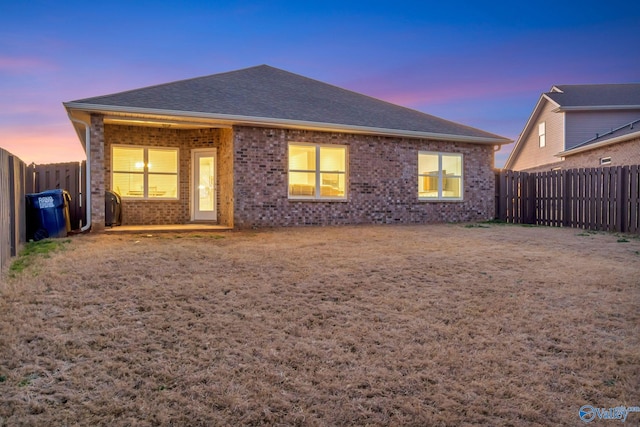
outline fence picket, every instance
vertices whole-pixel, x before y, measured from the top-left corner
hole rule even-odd
[[[629,167],[624,167],[619,170],[617,185],[617,190],[616,194],[618,209],[617,213],[618,231],[625,232],[628,230],[628,211],[630,195],[629,193],[628,178]]]
[[[0,267],[4,267],[6,264],[10,256],[10,236],[8,232],[5,233],[4,230],[10,230],[10,206],[8,198],[0,197],[0,230],[4,231],[0,235]],[[9,189],[8,159],[9,155],[5,150],[0,150],[0,194],[9,194]]]
[[[617,197],[616,199],[617,189],[617,179],[618,177],[617,168],[608,168],[607,172],[609,176],[609,186],[607,190],[607,196],[608,200],[607,204],[608,210],[608,219],[607,223],[608,227],[608,231],[618,231],[619,226],[619,222],[617,220],[617,213],[618,209],[616,205]]]
[[[549,171],[544,173],[545,187],[545,197],[546,201],[545,210],[545,221],[544,225],[548,226],[552,225],[550,219],[550,215],[552,211],[551,196],[551,190],[552,192],[550,175]]]
[[[562,219],[561,226],[567,227],[573,224],[572,219],[572,213],[571,209],[573,205],[572,206],[571,199],[572,194],[573,174],[569,171],[562,171],[561,174],[560,180],[563,189],[562,202],[563,207],[562,212]],[[565,185],[562,185],[563,181]]]
[[[587,210],[587,206],[585,198],[586,186],[586,181],[584,169],[580,169],[578,172],[577,191],[578,203],[577,210],[578,208],[578,213],[577,217],[579,222],[579,227],[583,229],[588,228],[587,224],[588,218]]]

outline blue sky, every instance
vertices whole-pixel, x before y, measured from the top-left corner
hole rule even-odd
[[[610,1],[465,2],[395,1],[192,1],[115,1],[105,2],[54,1],[6,2],[0,3],[0,145],[28,162],[47,163],[83,159],[84,154],[63,108],[62,102],[182,79],[266,64],[511,138],[516,140],[541,93],[555,84],[613,83],[640,82],[640,2]],[[496,165],[501,167],[513,144],[497,154]]]

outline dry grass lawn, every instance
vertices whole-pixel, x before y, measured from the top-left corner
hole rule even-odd
[[[5,273],[0,292],[0,425],[210,426],[215,425],[489,425],[494,426],[581,425],[577,410],[585,403],[600,407],[640,406],[640,239],[571,229],[480,224],[305,228],[210,234],[104,235],[75,236],[61,249],[12,277]],[[640,414],[630,413],[626,425],[640,424]]]

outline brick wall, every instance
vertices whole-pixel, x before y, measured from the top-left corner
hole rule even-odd
[[[566,157],[564,161],[561,165],[563,169],[581,168],[588,167],[601,167],[600,163],[600,159],[604,157],[611,157],[611,163],[605,166],[615,166],[636,165],[640,165],[640,137],[625,142],[619,143],[604,147],[594,149]]]
[[[412,223],[475,221],[494,218],[494,196],[493,147],[483,145],[323,132],[235,126],[234,131],[235,227],[254,227],[308,225]],[[344,201],[293,201],[288,199],[287,182],[287,148],[289,142],[302,142],[344,145],[348,147],[348,199]],[[453,202],[427,202],[418,200],[417,160],[419,151],[437,151],[463,153],[464,157],[464,200]]]
[[[598,168],[604,166],[617,166],[636,165],[640,164],[640,137],[623,142],[603,147],[590,150],[580,153],[565,157],[563,162],[559,157],[557,162],[524,170],[528,172],[540,172],[549,171],[555,168],[567,169],[582,168]],[[600,165],[600,159],[604,157],[611,157],[611,163],[606,165]]]
[[[493,146],[471,144],[286,129],[274,129],[237,126],[232,129],[209,129],[185,130],[104,124],[101,117],[97,116],[92,119],[92,159],[94,163],[92,178],[94,224],[104,224],[104,189],[110,189],[111,175],[111,146],[115,144],[179,148],[179,199],[175,201],[123,200],[123,224],[152,224],[185,223],[191,219],[190,203],[191,149],[213,147],[217,149],[217,206],[219,223],[230,226],[255,227],[306,225],[411,223],[447,222],[485,220],[494,217],[494,197]],[[348,197],[346,201],[292,201],[287,196],[287,148],[289,142],[302,142],[344,145],[348,147]],[[463,153],[464,157],[464,201],[434,202],[419,201],[417,195],[417,151],[437,151]]]
[[[143,200],[123,199],[122,203],[123,217],[123,225],[152,224],[180,224],[189,222],[191,218],[190,204],[191,158],[191,150],[195,148],[216,148],[218,155],[230,150],[231,138],[229,129],[205,129],[187,130],[106,124],[104,128],[105,149],[104,154],[106,168],[105,179],[107,189],[111,189],[111,146],[115,144],[122,145],[135,145],[149,147],[179,147],[179,187],[177,200]],[[231,174],[231,167],[223,164],[219,157],[217,171],[218,171],[216,192],[217,210],[222,216],[220,223],[224,224],[230,220],[228,202],[230,198],[228,194],[233,189],[221,185],[232,179],[228,176],[222,174]]]

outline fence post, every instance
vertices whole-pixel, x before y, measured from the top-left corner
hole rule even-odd
[[[499,219],[499,201],[500,181],[499,177],[500,171],[496,169],[494,169],[494,219]]]
[[[499,176],[499,203],[498,219],[502,221],[506,221],[507,217],[506,211],[507,177],[507,172],[509,171],[501,170]]]
[[[20,211],[16,206],[16,193],[15,170],[14,156],[10,155],[8,158],[8,169],[9,191],[9,199],[10,203],[9,214],[10,251],[10,256],[16,256],[18,249],[18,243],[16,240],[16,231],[19,218],[16,218],[16,213]]]
[[[526,223],[526,215],[525,208],[527,203],[526,194],[526,183],[528,178],[528,174],[523,172],[518,172],[516,178],[514,188],[514,205],[517,209],[514,213],[517,218],[518,218],[517,223]]]
[[[636,233],[640,232],[640,199],[639,194],[640,168],[637,164],[629,168],[629,173],[627,177],[629,183],[628,188],[629,186],[629,209],[627,214],[628,220],[629,231]]]
[[[627,225],[628,223],[628,198],[629,191],[628,186],[629,166],[625,166],[623,167],[618,167],[617,181],[616,185],[617,227],[619,232],[626,232],[628,229]]]
[[[19,158],[12,156],[9,168],[13,185],[11,188],[12,195],[13,211],[11,228],[12,236],[12,246],[11,251],[12,256],[17,256],[22,245],[26,240],[26,217],[25,184],[25,164]]]
[[[571,209],[570,198],[571,200],[572,180],[572,175],[566,170],[562,170],[560,179],[562,188],[562,226],[566,227],[570,225]]]
[[[0,271],[3,268],[10,257],[10,237],[5,234],[6,233],[5,228],[9,228],[10,206],[10,200],[5,196],[0,197]],[[8,153],[0,148],[0,191],[3,195],[9,193],[10,186],[7,171],[6,171],[8,164]]]
[[[536,181],[537,179],[536,174],[528,173],[527,179],[529,190],[528,192],[529,196],[529,219],[528,224],[536,224],[538,219],[537,214],[537,190]]]
[[[516,184],[514,188],[514,197],[517,201],[517,210],[516,215],[517,219],[517,223],[524,224],[528,222],[529,194],[528,181],[529,183],[529,174],[525,172],[517,172],[517,174],[515,182]]]

